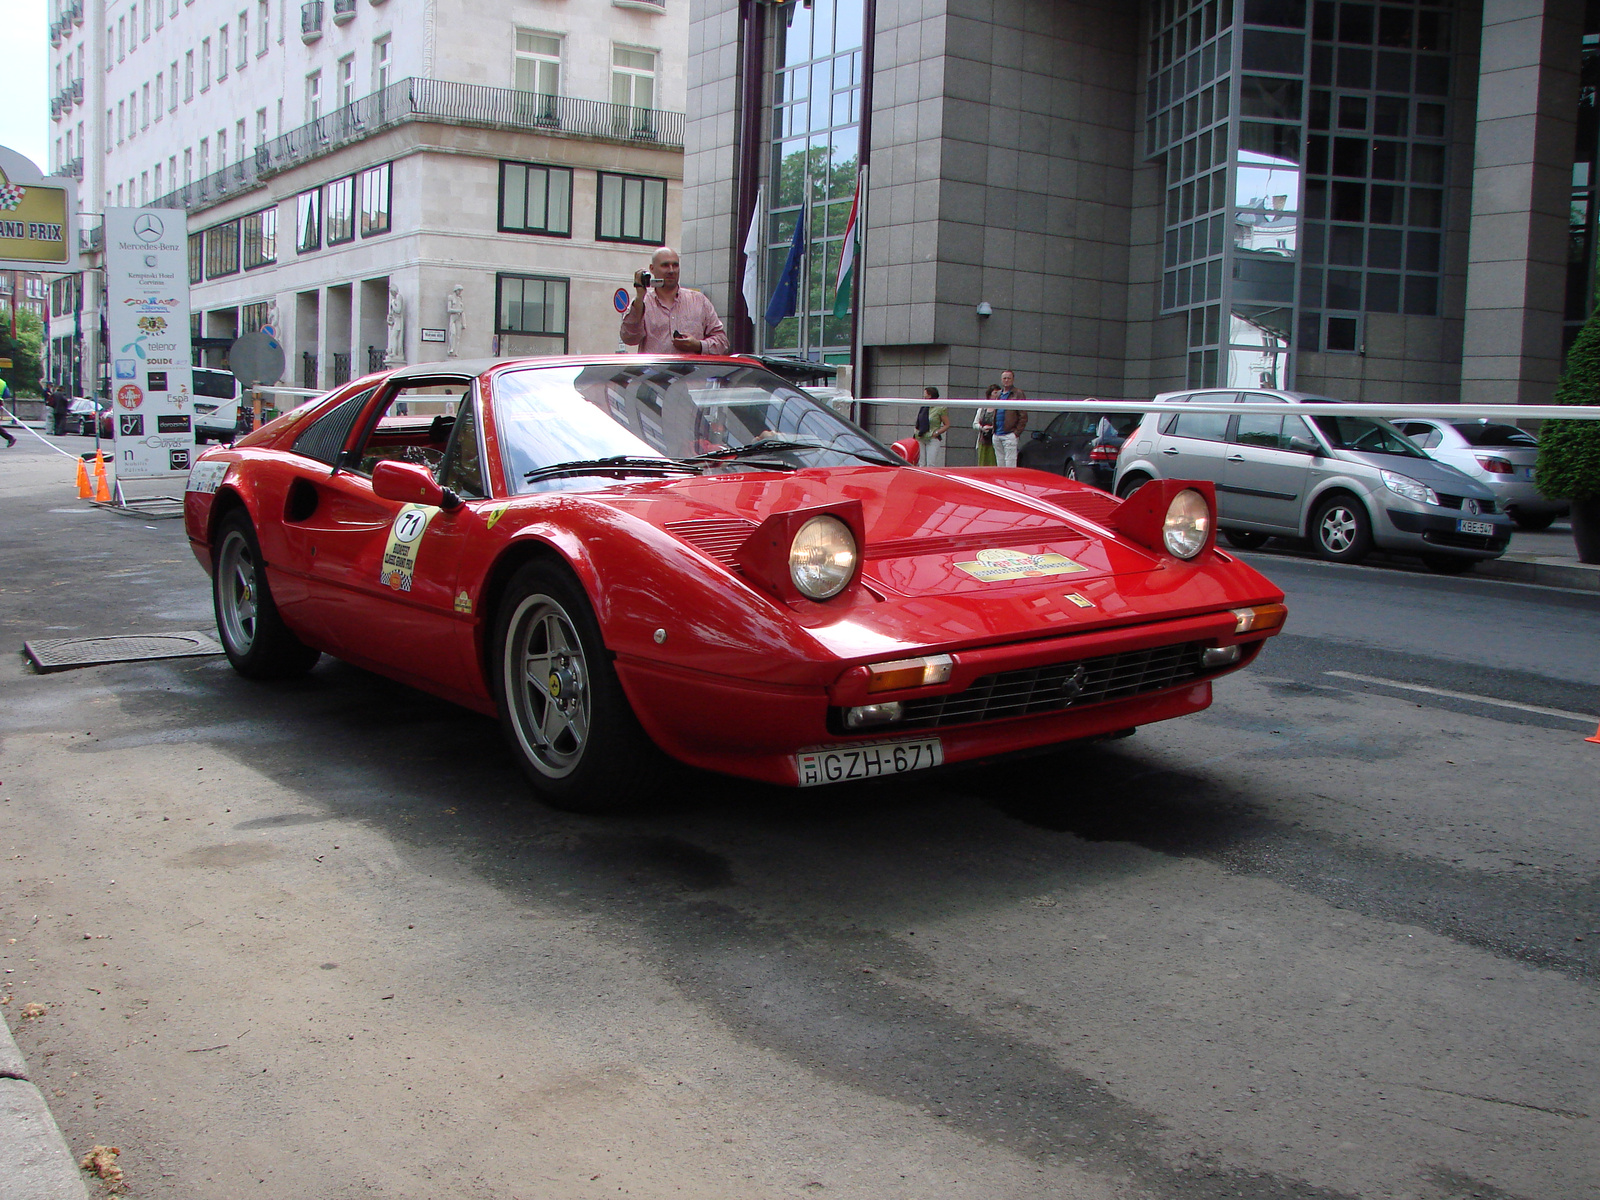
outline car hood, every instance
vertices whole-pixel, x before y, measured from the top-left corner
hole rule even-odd
[[[922,471],[912,468],[867,467],[702,477],[629,486],[590,496],[648,522],[742,578],[734,553],[761,521],[776,513],[859,501],[865,529],[860,584],[833,602],[790,604],[793,617],[837,654],[851,655],[899,651],[927,642],[976,644],[1182,616],[1244,603],[1281,598],[1281,592],[1243,563],[1217,552],[1187,563],[1146,549],[1114,534],[1105,522],[1119,503],[1106,493],[1029,470]]]
[[[1439,491],[1481,499],[1492,499],[1494,494],[1467,474],[1450,465],[1431,458],[1417,459],[1392,455],[1350,451],[1338,451],[1337,457],[1406,476]]]

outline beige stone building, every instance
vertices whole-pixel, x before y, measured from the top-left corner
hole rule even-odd
[[[238,335],[272,323],[288,351],[288,382],[326,388],[392,359],[413,362],[501,353],[615,350],[618,318],[612,298],[657,244],[677,237],[680,215],[687,9],[661,0],[106,0],[52,0],[52,66],[67,81],[71,107],[58,103],[53,154],[82,177],[85,205],[171,207],[187,211],[197,360],[220,366],[224,347]],[[98,321],[92,277],[82,328],[91,358]],[[53,346],[73,345],[67,331],[53,329]]]

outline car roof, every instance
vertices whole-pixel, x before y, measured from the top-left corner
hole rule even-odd
[[[621,353],[617,354],[488,357],[472,359],[452,359],[407,365],[393,370],[387,378],[398,381],[444,375],[476,376],[509,368],[569,364],[630,364],[644,362],[700,362],[733,363],[745,366],[765,367],[755,356],[721,356]]]

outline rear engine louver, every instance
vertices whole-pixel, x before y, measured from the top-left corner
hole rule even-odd
[[[735,552],[757,526],[754,522],[740,519],[707,519],[701,520],[667,523],[666,529],[677,538],[693,546],[707,556],[730,570],[740,570],[734,558]]]

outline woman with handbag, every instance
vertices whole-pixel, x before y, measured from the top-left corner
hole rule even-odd
[[[978,408],[972,427],[978,432],[976,466],[997,466],[998,462],[993,442],[996,415],[994,407]],[[998,384],[988,386],[985,399],[993,401],[1001,390]]]

